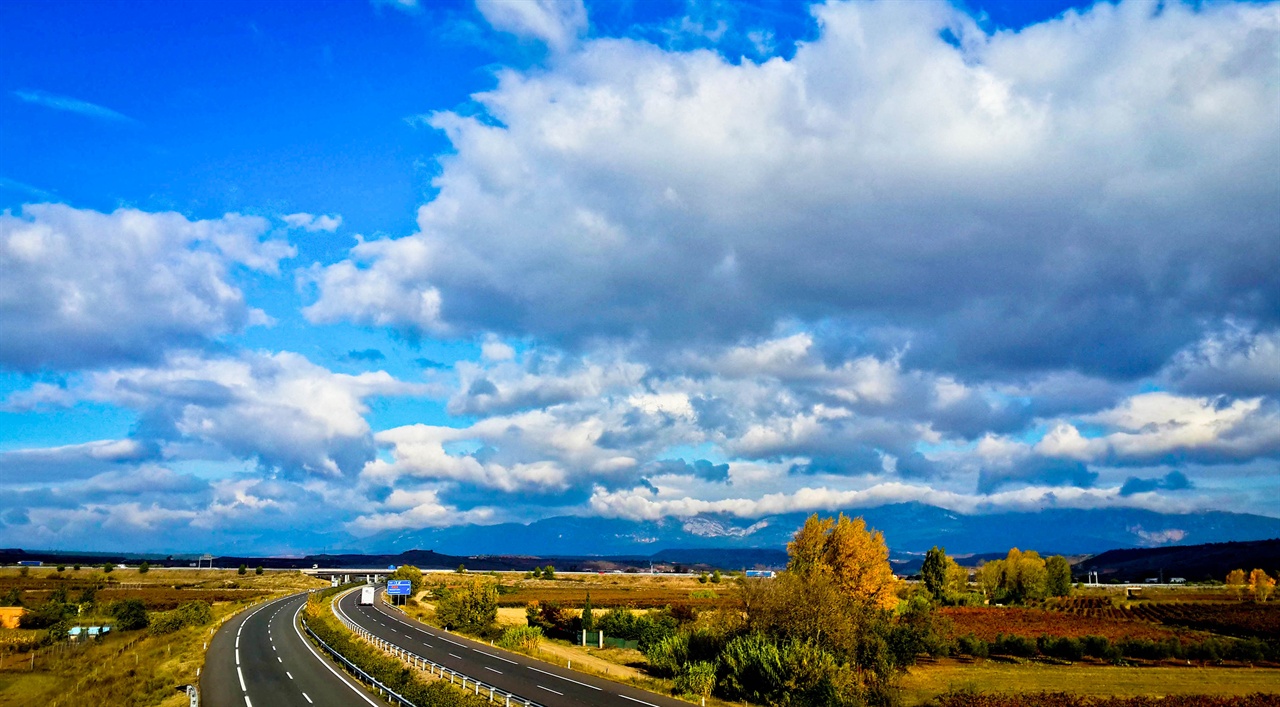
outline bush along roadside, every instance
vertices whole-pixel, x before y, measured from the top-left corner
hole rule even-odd
[[[306,624],[319,638],[352,663],[387,687],[418,707],[477,707],[490,704],[487,697],[479,697],[441,680],[429,680],[400,661],[360,640],[340,623],[328,610],[329,599],[343,588],[314,593],[309,599],[305,612]]]

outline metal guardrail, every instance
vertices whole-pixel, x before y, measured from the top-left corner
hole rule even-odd
[[[330,646],[313,631],[309,628],[304,617],[302,624],[304,629],[318,644],[323,650],[338,660],[362,681],[379,690],[380,695],[388,698],[401,707],[418,707],[407,699],[392,690],[357,666],[338,651]]]
[[[460,672],[453,670],[382,639],[356,624],[338,610],[335,602],[331,605],[333,614],[350,630],[379,649],[409,664],[417,669],[427,671],[432,675],[441,679],[448,677],[450,684],[459,684],[455,681],[461,679],[461,688],[466,691],[470,682],[473,693],[482,696],[486,691],[490,702],[502,700],[505,707],[515,705],[523,707],[544,707],[538,703],[491,685]],[[405,705],[411,704],[405,701]]]

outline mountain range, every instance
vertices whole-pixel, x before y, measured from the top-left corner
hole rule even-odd
[[[1280,538],[1280,518],[1218,511],[1172,514],[1136,509],[1058,509],[990,514],[963,514],[917,502],[843,511],[846,515],[865,518],[869,526],[884,533],[887,545],[896,554],[922,553],[937,544],[953,555],[1000,553],[1012,547],[1072,555],[1096,554],[1106,550]],[[358,541],[359,551],[395,553],[413,549],[431,550],[452,555],[612,556],[649,557],[665,549],[782,549],[810,513],[788,513],[747,520],[719,514],[649,520],[562,516],[543,519],[527,524],[469,525],[388,532]]]

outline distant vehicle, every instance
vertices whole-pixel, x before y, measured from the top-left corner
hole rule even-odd
[[[43,565],[43,561],[27,560],[23,560],[16,563],[20,566],[31,567],[39,567]]]
[[[359,603],[361,605],[373,605],[375,600],[375,588],[371,586],[366,586],[361,589],[361,595]]]

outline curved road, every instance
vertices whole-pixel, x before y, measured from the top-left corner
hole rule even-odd
[[[225,623],[216,633],[208,650],[205,667],[200,679],[202,703],[211,707],[383,707],[386,703],[372,698],[357,684],[338,670],[302,635],[297,616],[306,603],[306,592],[269,602],[244,612]]]
[[[385,609],[380,600],[372,607],[358,605],[359,592],[352,592],[341,598],[337,607],[353,622],[386,641],[436,663],[547,707],[575,707],[609,705],[632,707],[689,707],[690,703],[535,660],[519,654],[507,652],[415,621],[396,611]]]

